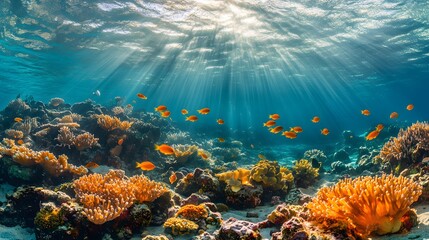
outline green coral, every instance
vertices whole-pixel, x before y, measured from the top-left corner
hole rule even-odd
[[[38,228],[48,230],[53,230],[64,224],[64,211],[60,208],[48,206],[41,209],[36,215],[34,221],[35,226]]]
[[[294,179],[292,173],[288,169],[284,167],[280,167],[276,161],[271,161],[264,159],[256,164],[251,170],[250,176],[252,181],[258,183],[262,184],[263,188],[265,189],[280,190],[286,192],[288,191],[292,184]]]
[[[186,219],[173,217],[168,219],[167,219],[163,226],[167,232],[171,233],[171,234],[176,236],[178,235],[189,234],[197,231],[199,227],[197,224],[192,221]]]
[[[293,173],[295,181],[295,185],[298,187],[306,188],[315,183],[319,175],[319,172],[318,174],[319,169],[317,168],[313,168],[311,164],[308,160],[302,159],[298,161],[294,165],[293,169]]]

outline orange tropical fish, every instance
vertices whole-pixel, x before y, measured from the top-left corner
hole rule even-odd
[[[225,139],[223,138],[218,138],[218,141],[221,142],[225,142]]]
[[[166,118],[168,118],[170,116],[171,112],[167,110],[161,113],[161,117]]]
[[[155,111],[162,112],[168,109],[167,108],[167,107],[163,105],[159,105],[159,106],[155,108]]]
[[[188,116],[186,119],[186,121],[189,121],[194,122],[198,120],[198,117],[194,115],[190,115],[192,116]]]
[[[86,168],[90,168],[90,169],[99,167],[100,166],[96,163],[91,161],[92,162],[88,162],[85,166]]]
[[[325,128],[321,130],[321,134],[326,135],[328,135],[330,133],[328,129],[326,128]]]
[[[23,119],[19,117],[18,117],[14,118],[15,123],[16,122],[20,122],[19,123],[23,121]]]
[[[277,123],[273,120],[269,120],[262,125],[266,127],[271,127],[275,125]]]
[[[262,159],[266,159],[266,157],[262,154],[258,154],[258,158],[264,160]]]
[[[186,109],[182,109],[181,112],[184,116],[185,115],[189,113],[188,112]]]
[[[210,109],[208,108],[203,108],[199,110],[198,111],[197,109],[198,113],[205,115],[209,113],[210,111]]]
[[[296,126],[291,128],[290,127],[290,131],[293,131],[297,133],[301,133],[303,131],[302,127],[298,126]]]
[[[138,92],[137,97],[141,99],[147,100],[147,98],[144,94],[140,93],[139,94]]]
[[[277,120],[281,117],[280,116],[279,114],[273,114],[269,115],[269,118],[273,120]]]
[[[376,130],[375,130],[371,132],[366,136],[366,140],[369,141],[367,140],[372,140],[374,139],[379,135],[380,131]]]
[[[122,145],[124,140],[125,139],[120,138],[117,143],[118,145]]]
[[[317,116],[314,116],[311,121],[314,123],[318,123],[320,120],[321,119]]]
[[[395,119],[399,117],[397,116],[399,116],[397,112],[392,112],[390,115],[390,119]]]
[[[16,142],[20,145],[24,144],[24,141],[21,139],[20,139]]]
[[[384,127],[384,125],[382,124],[378,124],[376,127],[376,131],[381,131]]]
[[[209,157],[208,156],[204,151],[200,150],[199,152],[198,150],[198,155],[202,157],[204,159],[208,159]]]
[[[361,109],[361,114],[366,115],[364,116],[369,116],[370,115],[370,111],[366,109],[362,110]]]
[[[293,131],[285,131],[281,134],[287,138],[291,139],[295,139],[297,137],[297,133]]]
[[[173,171],[170,176],[169,178],[170,184],[174,184],[172,183],[176,182],[177,178],[177,176],[175,172]]]
[[[269,130],[271,131],[269,132],[276,134],[277,134],[283,130],[283,127],[282,126],[278,126]]]
[[[406,109],[410,111],[414,109],[414,105],[412,104],[408,104],[410,105],[407,105]]]
[[[131,104],[127,104],[126,106],[127,108],[131,108],[133,106]]]
[[[150,171],[156,168],[156,167],[152,162],[148,161],[144,161],[140,163],[136,162],[136,168],[140,168],[142,170]]]
[[[217,123],[220,125],[224,124],[224,120],[222,119],[217,119]]]
[[[171,155],[175,153],[174,149],[170,146],[166,145],[167,144],[157,145],[155,143],[155,150],[156,150],[164,154],[165,155]]]

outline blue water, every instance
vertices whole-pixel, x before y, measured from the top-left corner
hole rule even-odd
[[[427,92],[429,88],[429,5],[427,1],[398,0],[350,1],[345,0],[319,1],[314,0],[286,1],[248,1],[238,0],[216,1],[193,0],[187,1],[93,1],[2,0],[0,4],[0,107],[2,108],[19,94],[23,97],[32,96],[37,100],[48,102],[51,97],[62,97],[70,104],[90,98],[101,104],[109,104],[116,95],[124,98],[126,104],[135,100],[134,110],[150,111],[160,103],[171,108],[173,123],[185,129],[216,135],[236,136],[261,142],[295,144],[333,142],[339,140],[343,130],[350,129],[360,134],[380,123],[386,124],[399,122],[408,124],[429,119]],[[286,127],[300,125],[305,131],[292,141],[269,133],[261,126],[273,112],[282,116],[278,123]],[[185,122],[180,110],[185,107],[192,113],[203,107],[211,107],[211,113],[192,124]],[[319,133],[323,127],[330,128],[331,134],[325,137]],[[317,126],[309,120],[316,114],[322,119]],[[399,120],[388,119],[392,110],[399,113]],[[368,109],[372,112],[368,118],[360,114],[361,109]],[[214,121],[222,117],[227,124],[219,127]],[[135,96],[140,92],[149,97],[144,102]],[[416,105],[413,111],[404,110],[408,103]],[[102,94],[98,97],[91,94],[97,89]]]

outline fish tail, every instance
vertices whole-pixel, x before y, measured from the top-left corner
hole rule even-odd
[[[155,150],[159,150],[160,148],[160,146],[156,144],[155,145]]]
[[[140,163],[136,162],[136,168],[139,168],[139,164]]]

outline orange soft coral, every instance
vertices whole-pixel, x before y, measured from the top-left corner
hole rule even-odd
[[[176,217],[181,217],[189,220],[193,220],[204,219],[208,217],[208,212],[204,204],[196,205],[190,204],[181,207],[176,214]]]
[[[97,122],[100,127],[108,131],[111,131],[119,128],[120,129],[124,131],[128,129],[132,126],[133,123],[128,121],[122,121],[118,118],[116,117],[112,117],[108,115],[103,114],[99,115],[95,114],[94,117],[97,118]]]
[[[163,194],[169,190],[162,184],[151,180],[143,175],[138,175],[140,176],[134,176],[130,178],[130,181],[133,187],[133,192],[136,200],[141,203],[142,202],[152,202]]]
[[[347,224],[349,228],[354,230],[360,235],[364,237],[372,233],[376,233],[380,235],[397,232],[401,227],[401,217],[410,210],[410,205],[417,200],[422,191],[422,187],[411,180],[402,176],[398,177],[391,175],[384,175],[381,177],[360,177],[354,180],[346,179],[339,182],[334,186],[321,188],[315,198],[307,206],[315,220],[321,221],[328,220],[341,221]]]

